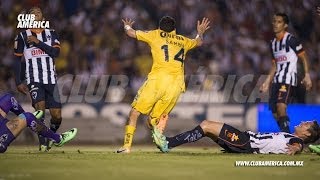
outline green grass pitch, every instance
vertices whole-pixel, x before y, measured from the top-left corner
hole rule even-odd
[[[295,180],[293,179],[305,180],[318,179],[320,176],[320,156],[314,154],[304,153],[296,156],[276,155],[254,155],[221,153],[219,148],[212,147],[208,148],[198,147],[180,147],[166,154],[160,153],[155,147],[135,146],[131,154],[116,154],[113,152],[118,147],[104,146],[72,146],[53,149],[50,153],[38,152],[35,146],[11,146],[6,153],[0,155],[0,180],[23,179],[38,180],[36,179],[47,180],[53,179],[56,180],[76,180],[80,179],[91,180],[96,180],[100,179],[111,180],[117,179],[122,180],[144,180],[142,179],[155,180],[162,179],[169,180],[186,179],[207,180],[229,180],[236,179],[253,180],[251,179],[266,180],[286,179]],[[304,167],[235,167],[236,160],[287,161],[304,161]]]

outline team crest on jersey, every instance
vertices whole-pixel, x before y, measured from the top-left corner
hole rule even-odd
[[[51,37],[52,36],[48,35],[46,37],[48,41],[51,41]]]
[[[284,85],[283,84],[279,90],[281,92],[287,92],[286,86]]]
[[[37,92],[32,92],[31,94],[33,99],[36,99],[37,97]]]

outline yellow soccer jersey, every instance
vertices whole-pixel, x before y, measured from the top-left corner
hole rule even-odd
[[[147,77],[160,77],[164,75],[169,75],[180,76],[184,77],[184,62],[186,54],[189,50],[193,48],[197,45],[197,41],[194,39],[190,39],[181,35],[177,35],[175,31],[168,33],[158,29],[150,31],[136,31],[136,35],[138,40],[146,42],[151,47],[151,51],[153,59],[153,63],[151,71]],[[181,79],[184,81],[184,78]]]

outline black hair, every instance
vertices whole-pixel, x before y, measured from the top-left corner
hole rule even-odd
[[[28,11],[28,14],[32,14],[30,13],[35,9],[40,9],[38,10],[42,11],[40,7],[36,6],[31,7]]]
[[[175,22],[174,18],[173,18],[169,16],[165,16],[163,17],[162,17],[159,23],[159,28],[164,31],[166,32],[170,32],[174,30],[175,30]]]
[[[304,143],[312,143],[318,140],[319,138],[320,133],[320,129],[318,124],[317,121],[313,121],[313,125],[308,129],[308,132],[310,132],[310,136],[308,136],[305,140],[304,138]]]
[[[289,25],[289,18],[287,14],[283,13],[276,13],[275,16],[281,16],[284,22],[285,23]]]

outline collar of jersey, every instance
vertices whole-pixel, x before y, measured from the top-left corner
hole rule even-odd
[[[283,39],[287,33],[287,31],[285,31],[281,37],[281,38],[278,39],[276,36],[276,39],[278,41],[279,41]]]
[[[167,33],[176,35],[176,30],[174,30],[170,32],[166,32]],[[160,29],[159,30],[164,32],[166,31],[164,31]]]

